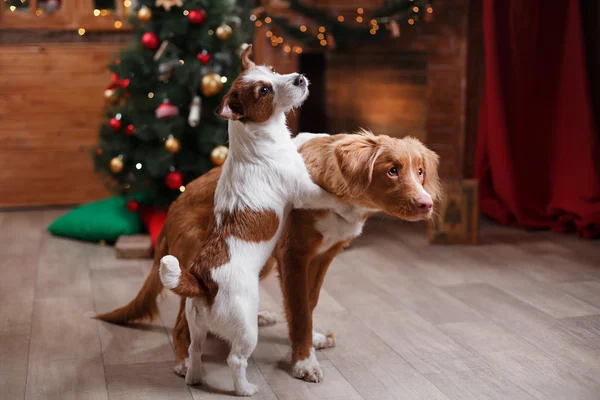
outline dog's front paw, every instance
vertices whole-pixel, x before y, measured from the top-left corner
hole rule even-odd
[[[174,371],[177,375],[185,378],[187,373],[188,367],[188,360],[187,358],[184,360],[176,362],[173,369]]]
[[[260,311],[258,314],[258,326],[268,326],[275,325],[278,321],[278,319],[277,314],[269,311]]]
[[[328,348],[335,347],[336,343],[335,337],[333,333],[329,333],[326,335],[320,333],[313,330],[312,337],[313,346],[318,350]]]
[[[248,382],[244,384],[237,387],[235,391],[236,395],[241,396],[252,396],[258,392],[258,386],[254,384]]]
[[[292,371],[293,376],[299,379],[302,379],[308,382],[312,382],[317,383],[323,381],[323,372],[317,360],[313,348],[309,357],[303,360],[296,361],[293,366]]]

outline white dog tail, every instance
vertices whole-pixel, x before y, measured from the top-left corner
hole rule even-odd
[[[159,272],[161,281],[165,287],[170,289],[175,293],[183,297],[204,297],[204,292],[200,287],[196,278],[189,271],[181,269],[178,259],[171,255],[165,255],[160,261],[160,267]]]

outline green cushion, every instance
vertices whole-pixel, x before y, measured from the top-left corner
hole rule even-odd
[[[119,236],[136,234],[143,232],[143,226],[139,214],[128,211],[126,207],[127,198],[119,197],[113,197],[77,207],[66,214],[60,217],[47,228],[54,235],[94,242],[103,240],[109,242],[115,242]]]

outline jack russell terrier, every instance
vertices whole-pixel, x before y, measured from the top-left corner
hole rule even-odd
[[[251,396],[257,392],[256,385],[249,383],[246,377],[247,360],[256,347],[258,335],[259,273],[273,252],[282,232],[288,213],[293,208],[336,209],[341,213],[350,207],[338,201],[312,181],[302,158],[293,142],[286,124],[286,113],[302,104],[308,95],[308,81],[303,75],[296,73],[281,75],[266,66],[257,66],[250,60],[251,46],[242,54],[242,71],[216,111],[219,116],[229,120],[229,153],[216,187],[214,198],[214,211],[202,225],[209,227],[206,235],[191,248],[175,250],[160,260],[160,275],[163,285],[186,299],[185,309],[191,337],[186,383],[191,385],[203,382],[202,347],[209,331],[229,342],[231,347],[227,362],[232,372],[236,395]]]

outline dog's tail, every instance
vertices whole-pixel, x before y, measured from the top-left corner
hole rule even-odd
[[[199,285],[197,279],[187,270],[182,270],[180,267],[179,260],[175,257],[171,255],[165,255],[160,261],[160,278],[164,286],[170,289],[175,293],[183,297],[197,297],[204,296],[204,292]]]
[[[93,317],[104,321],[116,323],[124,323],[142,320],[153,320],[159,312],[157,299],[164,287],[159,276],[159,267],[161,258],[168,253],[167,239],[161,233],[158,237],[153,266],[142,287],[137,295],[131,302],[124,306],[103,314],[95,315]]]

